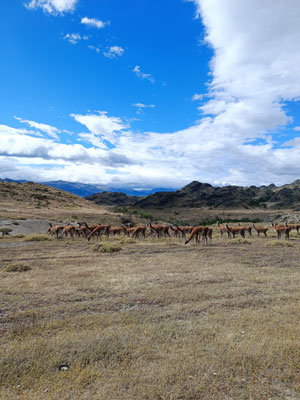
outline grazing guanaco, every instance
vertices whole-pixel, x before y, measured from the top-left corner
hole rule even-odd
[[[286,226],[291,228],[292,230],[296,230],[297,232],[297,234],[299,234],[300,226],[300,224],[287,224],[286,222]]]
[[[49,223],[49,227],[46,233],[50,236],[52,236],[56,235],[56,236],[58,240],[59,236],[62,238],[62,234],[64,227],[64,225],[59,225],[53,226],[52,223]]]
[[[76,227],[72,225],[68,224],[66,225],[65,225],[63,229],[62,234],[63,235],[67,238],[69,237],[69,234],[71,238],[74,239],[74,236],[76,231]]]
[[[267,236],[267,234],[268,228],[262,227],[256,227],[254,224],[252,225],[254,229],[257,233],[257,236],[260,236],[260,233],[263,233],[266,238]]]
[[[188,239],[186,239],[185,244],[185,245],[190,242],[194,237],[196,242],[197,243],[201,242],[200,241],[200,238],[201,236],[204,241],[206,245],[207,243],[207,238],[208,230],[212,228],[210,228],[202,226],[197,226],[193,228],[191,233]]]
[[[226,226],[221,226],[218,220],[217,225],[217,227],[219,232],[222,238],[223,237],[224,233],[227,233],[228,238],[230,238],[231,235]]]
[[[141,235],[144,239],[146,236],[146,232],[147,226],[141,226],[134,228],[134,230],[132,232],[131,237],[133,238],[137,238]]]
[[[227,223],[226,225],[226,229],[228,230],[234,239],[236,234],[240,234],[242,238],[245,238],[245,229],[247,228],[243,227],[229,227]]]
[[[182,238],[186,239],[186,235],[191,233],[193,229],[193,227],[191,226],[181,226],[175,225],[176,228],[180,231]]]
[[[289,240],[289,234],[291,230],[291,227],[284,226],[280,226],[276,224],[278,223],[272,223],[272,226],[275,231],[277,234],[277,238],[280,239],[282,234],[284,233],[286,239]]]
[[[109,230],[111,226],[109,225],[99,225],[97,226],[96,226],[88,236],[88,238],[87,236],[88,242],[96,233],[98,238],[99,236],[101,240],[102,234],[106,235],[107,239],[109,236]]]
[[[83,236],[81,237],[87,238],[88,234],[91,232],[86,226],[82,226],[80,223],[78,227],[75,227],[75,234],[79,237]]]

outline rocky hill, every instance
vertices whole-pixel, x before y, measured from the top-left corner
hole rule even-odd
[[[105,191],[103,192],[94,194],[90,196],[86,197],[86,199],[91,201],[97,204],[102,205],[124,206],[132,206],[139,201],[139,197],[135,196],[130,196],[125,194],[121,192],[109,192]]]
[[[297,180],[292,183],[278,188],[274,185],[256,187],[256,186],[245,187],[235,186],[231,186],[215,187],[207,183],[202,183],[194,181],[179,190],[171,192],[162,191],[139,198],[118,193],[100,193],[86,198],[99,204],[108,205],[124,205],[147,209],[180,207],[195,208],[205,207],[220,208],[253,208],[253,207],[281,209],[300,209],[300,180]]]

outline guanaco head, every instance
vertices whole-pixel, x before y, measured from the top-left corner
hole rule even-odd
[[[52,228],[52,223],[50,221],[49,224],[50,228]]]
[[[255,230],[255,227],[254,222],[252,225]]]

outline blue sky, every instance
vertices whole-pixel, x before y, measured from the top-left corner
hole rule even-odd
[[[298,26],[300,7],[298,1],[246,0],[242,2],[235,0],[193,0],[151,0],[3,0],[0,5],[1,15],[5,16],[0,27],[1,78],[0,137],[0,176],[14,179],[49,180],[59,179],[147,188],[158,186],[178,188],[194,179],[215,184],[283,184],[299,178],[300,118],[299,105],[300,93],[299,50],[300,30]]]

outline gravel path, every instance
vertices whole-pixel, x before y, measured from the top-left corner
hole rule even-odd
[[[53,221],[34,219],[27,219],[25,220],[0,220],[0,227],[6,227],[11,229],[10,235],[19,234],[27,235],[35,233],[46,233],[46,232],[49,227],[49,223],[50,221],[53,225],[62,224],[57,222]]]

